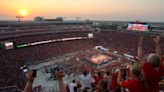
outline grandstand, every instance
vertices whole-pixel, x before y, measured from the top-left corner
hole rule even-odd
[[[98,68],[104,68],[113,63],[117,68],[120,64],[128,59],[133,60],[137,57],[137,53],[138,39],[142,34],[145,38],[144,51],[146,57],[150,52],[155,52],[155,46],[152,40],[157,34],[161,34],[161,51],[164,52],[164,35],[160,33],[129,31],[127,30],[121,31],[109,29],[102,30],[99,32],[93,31],[92,22],[83,21],[69,22],[71,21],[63,22],[53,22],[50,21],[46,22],[21,22],[23,23],[17,22],[0,22],[0,37],[1,47],[0,52],[1,60],[0,65],[1,63],[0,72],[0,91],[4,92],[12,88],[10,92],[17,92],[24,88],[26,81],[25,75],[20,70],[20,66],[27,65],[37,70],[37,77],[33,84],[34,90],[42,90],[45,92],[58,92],[59,88],[58,86],[53,86],[58,84],[57,80],[53,76],[54,71],[50,71],[56,67],[60,67],[58,68],[66,74],[64,78],[65,84],[69,84],[73,79],[79,79],[75,75],[77,69],[81,74],[84,69],[88,66],[93,69]],[[99,49],[95,50],[94,47],[97,46],[101,46],[109,50],[106,51]],[[7,48],[5,44],[12,42],[13,48]],[[125,60],[119,61],[118,59],[123,56]],[[89,37],[88,33],[89,34],[93,34],[93,37]],[[127,56],[134,56],[133,58]],[[92,64],[95,63],[96,67]]]

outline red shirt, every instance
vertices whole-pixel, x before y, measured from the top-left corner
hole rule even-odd
[[[113,73],[112,76],[112,80],[111,89],[114,90],[116,89],[117,85],[117,81],[118,73]]]
[[[99,76],[94,78],[95,80],[95,85],[97,85],[102,79],[103,81],[103,76]]]
[[[161,76],[164,76],[164,58],[162,58],[160,64],[160,69],[159,69]]]
[[[143,71],[145,79],[147,83],[148,88],[147,91],[148,92],[159,92],[159,87],[158,83],[160,80],[160,71],[154,69],[150,63],[146,62],[147,63],[144,63],[143,67]]]
[[[69,85],[66,85],[66,92],[70,92]]]
[[[144,88],[140,81],[138,80],[127,80],[129,81],[125,81],[121,83],[121,86],[125,88],[128,88],[129,92],[145,92]]]

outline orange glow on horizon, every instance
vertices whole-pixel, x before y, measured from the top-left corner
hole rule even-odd
[[[0,5],[1,5],[0,12],[1,10],[0,17],[2,19],[12,19],[16,17],[14,16],[26,16],[25,20],[26,19],[30,19],[30,20],[37,16],[42,16],[46,18],[54,18],[59,16],[63,16],[68,17],[65,19],[76,19],[74,18],[78,16],[83,18],[81,19],[85,19],[106,20],[134,20],[134,17],[141,20],[157,20],[162,21],[164,20],[163,15],[164,15],[163,6],[164,0],[12,0],[3,0]],[[144,7],[148,5],[152,7]]]

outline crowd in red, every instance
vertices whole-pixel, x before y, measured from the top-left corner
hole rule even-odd
[[[94,92],[130,92],[126,90],[130,90],[132,92],[159,92],[159,87],[158,83],[160,80],[160,74],[164,70],[161,70],[162,64],[154,63],[154,57],[156,62],[161,61],[157,59],[161,58],[161,60],[163,56],[159,57],[155,54],[152,55],[153,59],[150,57],[150,63],[148,62],[144,63],[146,55],[147,56],[152,52],[156,53],[155,48],[159,45],[162,47],[164,47],[163,39],[161,36],[160,43],[157,40],[155,44],[153,40],[154,36],[148,35],[144,35],[144,43],[141,37],[138,44],[138,39],[141,34],[136,34],[128,33],[113,31],[101,31],[103,32],[94,34],[94,39],[79,40],[60,42],[53,43],[27,47],[18,49],[6,50],[0,50],[1,61],[0,74],[1,72],[0,81],[0,87],[13,86],[13,85],[17,86],[21,88],[24,87],[26,79],[24,77],[19,68],[23,65],[27,63],[38,63],[45,62],[42,60],[49,58],[62,55],[68,53],[87,50],[97,45],[100,45],[104,47],[109,48],[109,51],[116,51],[123,54],[127,53],[134,56],[138,56],[139,60],[139,65],[129,61],[125,63],[125,62],[119,60],[119,63],[115,64],[105,68],[96,70],[92,68],[88,65],[81,66],[75,71],[81,81],[77,82],[77,90],[83,90],[84,92],[88,92],[88,90],[94,90]],[[22,43],[26,43],[45,40],[54,39],[63,37],[70,37],[88,35],[84,33],[61,33],[63,34],[49,35],[45,35],[28,37],[16,39],[11,39],[17,44]],[[60,88],[60,92],[66,92],[65,87],[62,82],[63,73],[60,72],[55,75],[59,81]],[[83,87],[83,83],[81,83],[86,76],[91,76],[91,80],[88,82],[92,84],[87,87]],[[81,62],[74,59],[67,63],[70,66],[74,64],[79,64],[77,63]],[[84,55],[87,53],[79,53],[76,58],[86,56],[91,56],[89,55]],[[29,87],[28,82],[24,90],[25,92],[29,92]],[[33,77],[32,79],[29,75],[28,81],[32,86]],[[164,48],[159,51],[164,53]],[[145,54],[142,56],[142,48]],[[145,72],[143,76],[141,70]],[[159,64],[161,67],[158,69]],[[73,92],[77,92],[75,89]],[[157,37],[156,40],[160,38]],[[160,68],[160,73],[158,71]],[[158,53],[156,54],[162,54]],[[79,71],[80,68],[80,73]]]
[[[153,43],[154,41],[156,54],[150,53],[146,59],[143,56],[143,52],[142,48],[144,45],[142,44],[145,44],[145,41],[143,36],[141,36],[138,43],[138,54],[137,52],[138,57],[138,61],[132,62],[133,61],[124,62],[126,61],[122,59],[118,59],[119,64],[115,65],[111,64],[107,67],[101,69],[95,70],[97,69],[93,69],[89,66],[85,66],[82,74],[77,74],[77,76],[79,76],[80,81],[76,80],[78,81],[73,80],[71,84],[70,84],[65,87],[65,86],[62,79],[64,75],[63,74],[61,71],[54,75],[57,76],[58,79],[61,92],[156,92],[163,91],[163,86],[164,66],[163,56],[161,55],[160,42],[160,38],[161,37],[157,36],[153,39],[152,38]]]
[[[61,42],[52,43],[39,45],[37,46],[33,46],[21,48],[16,48],[9,50],[0,49],[1,62],[0,73],[1,73],[0,80],[0,87],[12,86],[14,85],[22,88],[25,83],[25,79],[21,71],[20,72],[20,67],[24,65],[29,63],[34,64],[44,62],[45,59],[51,58],[62,55],[68,53],[85,50],[93,47],[93,39],[89,39],[85,40],[77,40]],[[86,35],[87,37],[87,34],[83,33],[62,33],[64,34],[49,35],[45,35],[25,37],[11,39],[16,45],[20,44],[24,44],[38,41],[63,38],[71,37],[82,36]],[[11,73],[12,72],[14,73]]]
[[[143,48],[144,54],[147,55],[151,53],[155,53],[155,49],[154,51],[155,46],[154,42],[151,40],[157,35],[148,34],[143,35],[143,33],[135,33],[131,32],[117,31],[101,31],[101,33],[95,34],[95,40],[94,40],[96,44],[96,45],[100,45],[101,47],[101,45],[107,48],[109,48],[110,51],[116,51],[123,54],[126,53],[131,54],[129,55],[137,56],[137,50],[138,38],[142,35],[144,36],[144,40],[145,40]],[[160,40],[161,44],[160,42],[161,47],[162,47],[164,46],[164,39],[162,36],[161,38],[161,42]],[[164,48],[162,48],[161,49],[161,51],[164,52]]]

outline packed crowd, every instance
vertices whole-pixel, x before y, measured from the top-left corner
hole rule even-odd
[[[65,86],[63,79],[64,75],[64,73],[59,71],[57,71],[54,75],[57,79],[59,82],[59,88],[60,92],[155,92],[164,91],[163,87],[164,83],[163,79],[164,73],[164,64],[163,57],[161,53],[160,44],[160,38],[161,37],[157,36],[153,39],[155,43],[156,49],[155,47],[156,53],[150,53],[146,59],[143,56],[143,50],[144,38],[142,35],[139,39],[138,44],[138,61],[134,62],[123,62],[119,64],[121,65],[116,66],[112,64],[107,67],[103,69],[96,70],[86,65],[84,68],[83,72],[81,75],[77,70],[75,74],[77,75],[80,81],[73,79],[71,84]],[[28,81],[24,90],[24,92],[32,92],[32,85],[34,78],[30,75],[32,75],[32,70],[30,73],[29,71]],[[122,58],[117,61],[122,62]]]
[[[116,51],[123,54],[125,53],[135,56],[137,56],[137,48],[136,50],[137,46],[138,38],[142,35],[144,36],[145,42],[143,49],[146,56],[147,55],[150,53],[155,53],[155,49],[154,51],[155,46],[154,42],[152,40],[155,36],[156,35],[147,34],[149,35],[144,35],[141,33],[137,33],[129,32],[131,33],[116,31],[102,31],[101,33],[95,34],[95,38],[94,42],[95,40],[95,45],[98,45],[103,46],[107,48],[109,48],[110,51]],[[160,43],[161,47],[162,47],[164,46],[164,39],[162,36],[161,38],[161,45]],[[164,48],[162,48],[161,49],[161,51],[164,52]]]
[[[83,51],[93,47],[97,45],[100,45],[104,47],[109,48],[110,51],[117,51],[120,53],[127,53],[136,56],[138,56],[139,60],[139,65],[133,64],[135,62],[121,62],[117,64],[109,65],[111,66],[101,69],[97,70],[92,68],[88,65],[89,66],[81,66],[81,67],[76,69],[76,68],[73,69],[76,75],[78,75],[80,81],[76,80],[72,80],[72,83],[65,87],[62,82],[63,73],[56,73],[55,77],[56,76],[60,82],[59,81],[59,85],[61,85],[61,89],[65,89],[65,88],[69,89],[70,92],[75,92],[77,91],[72,91],[71,87],[72,88],[79,91],[83,90],[84,92],[88,92],[88,90],[93,90],[96,92],[102,92],[109,91],[119,92],[125,90],[134,90],[133,86],[129,88],[126,86],[130,84],[128,84],[123,81],[130,79],[129,80],[130,82],[139,85],[141,88],[134,89],[136,90],[136,91],[129,91],[132,92],[143,92],[142,88],[147,90],[148,88],[148,92],[156,92],[158,91],[153,91],[158,89],[159,88],[155,88],[154,83],[149,83],[149,81],[155,79],[156,85],[158,80],[158,77],[153,79],[148,77],[148,79],[144,78],[145,81],[142,81],[144,85],[144,86],[140,85],[140,82],[137,81],[140,80],[141,75],[141,70],[144,70],[145,66],[146,68],[146,73],[154,75],[153,77],[159,74],[151,67],[158,67],[155,65],[150,65],[146,63],[142,63],[146,56],[152,52],[155,52],[154,48],[158,45],[159,45],[158,41],[156,44],[152,41],[153,36],[144,36],[144,43],[143,45],[143,40],[141,38],[138,44],[138,39],[140,35],[141,34],[134,34],[118,32],[113,31],[111,32],[102,32],[94,35],[95,39],[78,40],[53,43],[40,45],[31,47],[27,47],[19,49],[7,50],[2,50],[0,51],[2,67],[0,67],[0,74],[1,72],[0,81],[0,87],[11,86],[15,85],[21,88],[24,87],[25,82],[26,80],[21,72],[19,68],[26,63],[34,63],[38,62],[39,63],[43,62],[42,60],[53,57],[62,55],[66,53],[69,53],[79,51]],[[69,34],[65,33],[67,34],[58,34],[61,36],[52,36],[54,35],[39,37],[32,37],[20,39],[14,39],[14,41],[18,44],[19,42],[24,43],[39,41],[43,40],[52,39],[60,37],[69,37],[81,35],[86,35],[84,34],[79,34],[75,33]],[[70,62],[69,62],[64,65],[69,66],[80,63],[75,59],[71,59]],[[76,56],[79,57],[84,57],[90,56],[88,52],[87,54],[89,55],[84,55],[87,53],[81,53]],[[160,41],[160,47],[164,47],[163,40],[164,40],[161,36]],[[139,47],[143,47],[144,55],[141,54],[142,50],[139,51]],[[28,84],[31,84],[31,78],[33,81],[33,78],[29,77],[30,83]],[[132,79],[139,79],[136,81],[130,81],[130,80],[134,80]],[[163,48],[161,48],[161,52],[164,52]],[[153,72],[148,72],[151,68]],[[152,57],[157,57],[157,56],[153,54]],[[87,86],[84,86],[86,82],[87,80]],[[151,57],[149,58],[153,60],[155,59]],[[73,86],[77,84],[77,88]],[[65,92],[65,90],[61,90],[61,92]],[[148,84],[145,86],[144,82]],[[127,89],[125,89],[121,87],[125,87]],[[155,62],[150,60],[150,62]],[[142,90],[138,91],[137,90],[141,89]],[[31,92],[29,91],[24,91],[27,92]],[[120,74],[120,78],[119,80],[119,76]],[[158,50],[157,55],[159,52]],[[109,78],[109,81],[105,81],[108,80]],[[155,89],[150,89],[153,88]]]
[[[20,70],[20,67],[24,65],[25,64],[31,63],[32,64],[44,62],[44,59],[52,58],[58,56],[68,53],[85,50],[93,47],[93,39],[88,39],[86,40],[79,40],[60,42],[52,43],[48,44],[44,44],[36,46],[32,46],[18,49],[17,48],[9,50],[4,50],[2,49],[0,50],[1,62],[0,62],[2,66],[0,68],[0,74],[1,72],[0,81],[0,87],[13,86],[17,86],[21,88],[22,88],[25,82],[25,80],[24,76]],[[52,39],[53,39],[57,36],[52,37],[54,36],[50,35],[48,36],[32,37],[24,38],[14,39],[14,42],[17,44],[21,43],[21,44],[38,41]],[[79,34],[75,33],[70,34],[66,33],[68,34],[59,34],[61,38],[62,37],[69,37],[73,36],[73,37],[77,35],[78,36]],[[81,35],[85,35],[83,34],[81,34]],[[13,72],[15,73],[10,73]]]

